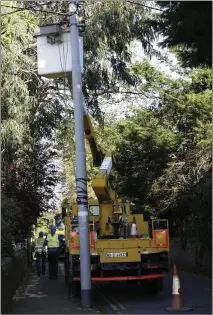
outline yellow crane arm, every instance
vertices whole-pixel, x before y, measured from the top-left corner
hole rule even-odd
[[[85,136],[89,144],[92,153],[93,159],[93,164],[100,167],[99,173],[92,179],[92,187],[99,202],[108,202],[116,200],[116,193],[112,189],[108,180],[108,177],[110,173],[112,166],[113,157],[111,151],[104,153],[99,146],[96,141],[94,131],[89,115],[85,112],[84,119],[84,128]]]
[[[84,128],[85,136],[89,144],[93,159],[93,165],[97,166],[101,166],[100,165],[104,157],[104,153],[103,152],[97,143],[95,137],[94,131],[90,118],[88,114],[85,114],[84,117]]]
[[[84,128],[85,136],[89,144],[90,148],[93,158],[93,165],[100,166],[99,173],[93,177],[92,182],[92,187],[99,202],[110,202],[116,200],[116,194],[114,190],[110,186],[108,179],[111,170],[113,157],[111,152],[104,153],[98,145],[96,141],[94,131],[86,106],[84,98],[82,98],[82,103],[84,111]],[[71,92],[72,88],[71,77],[69,77],[68,80]]]

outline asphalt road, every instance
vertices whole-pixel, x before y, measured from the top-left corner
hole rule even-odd
[[[141,284],[124,282],[106,283],[98,284],[98,288],[103,295],[113,304],[112,307],[114,306],[118,309],[117,313],[140,314],[166,314],[165,308],[171,307],[172,297],[172,273],[170,275],[164,278],[164,298],[157,298],[156,296],[146,292],[146,288]],[[186,307],[192,308],[194,309],[188,313],[195,314],[212,314],[212,282],[211,280],[183,273],[179,273],[180,283],[183,291],[184,305]]]
[[[172,296],[172,273],[164,279],[164,298],[157,298],[156,296],[146,292],[146,288],[135,282],[130,283],[125,281],[109,283],[98,283],[98,286],[94,286],[94,300],[98,309],[94,308],[88,311],[82,310],[80,306],[80,300],[77,298],[70,300],[68,298],[67,288],[64,281],[64,275],[63,264],[60,264],[59,280],[55,281],[50,281],[47,275],[41,278],[37,278],[35,270],[31,270],[28,275],[24,278],[15,295],[13,301],[13,309],[12,314],[89,314],[104,313],[113,314],[117,313],[126,314],[166,314],[165,308],[171,306]],[[191,307],[194,309],[188,314],[212,314],[212,281],[207,279],[191,275],[180,273],[180,283],[183,291],[184,303],[184,307]]]

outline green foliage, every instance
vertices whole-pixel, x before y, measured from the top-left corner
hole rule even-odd
[[[147,54],[154,54],[154,50],[151,42],[156,38],[152,28],[147,27],[144,22],[151,13],[151,12],[142,6],[138,6],[128,2],[108,0],[101,3],[87,1],[85,5],[86,28],[84,41],[85,57],[85,70],[83,86],[84,95],[93,114],[94,118],[99,118],[101,113],[98,109],[99,96],[110,98],[113,93],[118,93],[120,85],[133,86],[136,84],[136,77],[127,71],[127,62],[131,62],[130,44],[135,38],[142,42],[142,47]]]
[[[48,228],[51,223],[54,219],[54,214],[52,210],[50,208],[49,210],[44,212],[40,213],[39,217],[37,218],[37,222],[35,226],[36,234],[37,237],[39,233],[41,231],[46,234],[50,231],[49,230]]]
[[[36,74],[36,55],[32,46],[34,41],[33,36],[37,22],[37,18],[27,11],[22,11],[11,14],[5,14],[11,12],[11,9],[2,7],[3,14],[2,19],[2,34],[1,41],[3,52],[1,89],[2,97],[1,133],[2,141],[2,162],[1,166],[2,176],[2,191],[4,195],[4,213],[5,219],[4,232],[2,242],[6,244],[11,238],[16,239],[22,238],[31,233],[31,227],[35,222],[40,212],[44,211],[48,208],[48,203],[53,196],[53,188],[57,180],[57,176],[53,160],[56,156],[53,143],[54,139],[54,132],[59,122],[62,118],[63,108],[57,97],[51,97],[54,92],[59,99],[60,94],[57,95],[56,83],[41,79]],[[8,222],[11,222],[11,231],[8,233]],[[10,2],[13,7],[20,3]],[[11,207],[11,215],[7,213]]]
[[[184,225],[185,231],[186,231],[186,235],[188,239],[193,238],[200,242],[202,244],[206,244],[211,251],[212,249],[212,172],[209,166],[209,171],[205,172],[205,173],[202,179],[195,188],[191,197],[191,210],[193,210],[188,217]],[[208,159],[211,160],[211,158]]]
[[[113,185],[121,197],[127,197],[154,216],[165,216],[176,223],[178,234],[210,244],[211,226],[208,220],[210,216],[211,160],[211,106],[212,88],[211,69],[203,67],[211,64],[210,48],[211,42],[209,22],[211,4],[204,2],[158,2],[159,6],[166,9],[157,17],[145,7],[120,1],[107,0],[103,2],[93,1],[85,1],[84,10],[79,13],[81,19],[86,17],[86,28],[84,40],[85,64],[85,71],[83,79],[83,90],[89,111],[94,119],[94,123],[99,122],[100,126],[95,127],[96,136],[103,149],[115,151],[116,166],[112,176]],[[23,237],[31,232],[31,227],[40,215],[49,208],[48,202],[53,196],[53,188],[57,180],[56,171],[52,161],[60,156],[55,149],[63,151],[64,171],[60,178],[68,187],[63,195],[64,202],[70,204],[76,199],[75,188],[75,154],[73,108],[64,92],[69,86],[62,80],[46,80],[38,77],[36,73],[36,54],[34,34],[36,25],[61,21],[62,17],[56,12],[67,13],[67,1],[51,1],[45,6],[36,1],[26,2],[1,2],[31,9],[2,16],[1,43],[3,55],[1,84],[2,100],[2,165],[3,217],[2,235],[3,243],[8,244],[12,239]],[[154,67],[147,60],[131,65],[130,45],[134,39],[139,40],[146,55],[150,56],[157,55],[151,43],[160,34],[166,37],[162,45],[175,49],[184,66],[194,67],[203,66],[195,71],[189,71],[179,68],[177,72],[182,76],[178,79],[174,79]],[[134,106],[129,115],[117,122],[113,114],[104,118],[99,104],[104,99],[110,103],[116,93],[124,94],[127,102],[127,95],[138,95],[142,104],[140,108]],[[91,186],[91,179],[98,170],[92,166],[92,157],[86,145],[87,155],[88,193],[90,198],[95,196]],[[45,229],[45,219],[39,218],[38,227]],[[2,7],[2,14],[10,12],[14,9]],[[57,13],[38,12],[32,9],[52,11]]]
[[[63,139],[63,144],[58,144],[63,146],[63,159],[64,171],[61,176],[61,180],[66,184],[66,189],[63,194],[62,199],[63,197],[62,203],[71,206],[72,203],[76,201],[76,197],[77,197],[76,193],[75,170],[75,164],[76,166],[75,157],[75,153],[74,130],[74,123],[72,122],[69,126],[68,131],[66,130],[63,134],[64,128],[58,130],[58,135],[59,139]],[[93,175],[97,172],[97,168],[93,167],[93,161],[91,152],[87,143],[85,143],[86,147],[86,155],[87,171],[88,187],[87,185],[88,193],[88,198],[94,198],[95,196],[93,190],[91,186],[91,179]]]
[[[86,25],[84,37],[84,58],[85,70],[83,80],[83,90],[85,98],[88,104],[89,110],[93,117],[101,123],[103,123],[103,114],[99,108],[100,97],[110,98],[114,93],[118,93],[120,86],[134,86],[136,83],[136,77],[128,73],[127,63],[131,61],[130,45],[135,38],[140,41],[142,45],[142,49],[149,55],[156,53],[152,46],[152,42],[155,38],[155,33],[152,27],[148,27],[144,22],[152,14],[150,10],[145,7],[122,1],[107,0],[103,2],[95,1],[85,1],[83,10],[79,9],[79,21],[85,19]],[[63,16],[55,14],[48,14],[43,10],[64,13],[68,11],[68,5],[67,1],[62,1],[58,2],[52,1],[48,1],[48,6],[42,5],[37,1],[32,1],[29,3],[23,1],[22,6],[33,9],[34,8],[42,12],[34,12],[33,15],[37,17],[40,25],[43,24],[62,21]]]
[[[133,114],[133,116],[128,118],[125,122],[119,124],[117,128],[118,132],[123,136],[117,144],[116,159],[116,169],[119,174],[117,183],[118,191],[130,198],[144,200],[146,195],[150,189],[155,178],[160,175],[162,171],[165,167],[169,160],[169,155],[174,149],[176,142],[175,135],[168,129],[162,127],[155,115],[151,110],[136,110]]]
[[[20,234],[19,225],[20,220],[23,220],[22,210],[22,206],[18,201],[17,199],[13,198],[9,198],[2,194],[1,199],[1,235],[2,239],[1,243],[2,247],[2,256],[7,255],[12,253],[7,251],[12,248],[11,247],[11,242],[14,238],[14,236],[18,234],[21,239],[22,234],[21,236]]]
[[[198,69],[185,74],[179,79],[170,79],[151,66],[149,62],[146,61],[142,63],[133,65],[132,70],[139,76],[141,83],[140,89],[146,100],[149,100],[150,107],[156,114],[162,126],[171,130],[175,133],[177,138],[179,138],[180,147],[182,150],[191,143],[207,142],[211,141],[210,133],[212,109],[211,108],[211,98],[212,94],[211,89],[211,70],[208,68]]]
[[[188,67],[193,67],[206,66],[211,67],[212,63],[212,33],[211,29],[212,21],[212,2],[208,1],[157,1],[157,3],[163,10],[158,16],[158,17],[147,23],[154,27],[158,34],[163,36],[164,38],[160,45],[163,47],[168,47],[173,49],[177,54],[181,61],[183,66]]]
[[[208,177],[211,172],[211,118],[212,114],[211,103],[211,84],[210,69],[201,69],[191,72],[185,79],[170,79],[152,67],[148,62],[134,65],[133,69],[141,81],[141,91],[149,101],[149,106],[135,110],[123,121],[117,124],[117,132],[120,136],[116,143],[116,172],[114,180],[114,185],[121,196],[129,198],[144,210],[161,217],[168,217],[172,223],[176,222],[176,230],[182,237],[195,238],[201,242],[210,243],[210,226],[207,218],[210,214],[210,200],[211,182]],[[205,229],[207,234],[201,232]],[[150,98],[152,93],[154,97]],[[200,230],[195,233],[196,229]]]
[[[142,210],[158,217],[168,217],[171,223],[171,233],[173,224],[176,223],[175,232],[183,239],[192,239],[210,246],[211,226],[206,218],[210,217],[211,205],[210,198],[211,182],[209,177],[211,173],[211,118],[212,114],[211,107],[211,69],[205,68],[183,73],[181,79],[172,79],[153,67],[148,61],[134,65],[129,71],[136,75],[140,84],[137,90],[144,98],[148,105],[141,108],[132,108],[129,114],[124,118],[117,121],[113,113],[105,117],[104,128],[95,127],[96,136],[103,150],[111,150],[115,152],[116,165],[110,180],[120,197],[128,198],[138,206],[138,212]],[[92,160],[87,147],[88,179],[91,180],[96,171],[92,166]]]

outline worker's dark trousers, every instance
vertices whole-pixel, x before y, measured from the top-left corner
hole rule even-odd
[[[56,251],[48,251],[48,255],[49,271],[49,278],[52,279],[57,279],[58,271],[58,262],[59,256],[59,252],[58,250]]]
[[[42,254],[36,254],[36,267],[38,275],[40,276],[41,272],[44,276],[45,272],[46,258],[46,254],[44,253]]]

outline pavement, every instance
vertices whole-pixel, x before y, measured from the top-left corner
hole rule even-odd
[[[48,271],[45,276],[38,277],[36,273],[35,267],[30,269],[26,275],[23,279],[14,296],[12,306],[12,310],[11,314],[92,314],[99,313],[96,309],[86,310],[82,309],[81,307],[79,298],[75,298],[71,299],[68,298],[68,289],[65,283],[63,264],[59,264],[58,280],[49,280]]]
[[[48,274],[38,279],[35,269],[31,269],[21,283],[13,299],[12,314],[94,314],[99,313],[116,314],[166,314],[165,308],[171,306],[172,298],[172,274],[164,278],[164,298],[158,298],[151,294],[146,292],[146,282],[137,283],[136,281],[131,282],[119,281],[108,283],[99,283],[92,288],[95,293],[95,305],[97,306],[90,310],[83,310],[80,305],[80,300],[76,298],[70,300],[68,297],[68,292],[64,277],[63,263],[59,265],[59,280],[49,280]],[[212,280],[190,275],[181,272],[179,273],[181,288],[182,286],[184,301],[184,306],[194,308],[189,314],[212,314]]]

